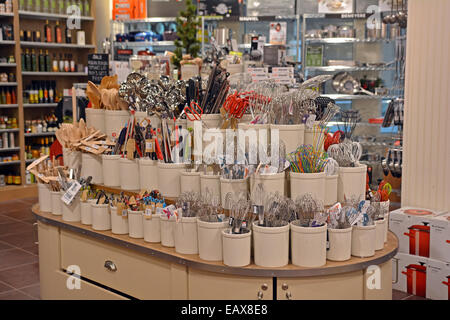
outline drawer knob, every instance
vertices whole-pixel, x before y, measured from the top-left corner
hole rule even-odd
[[[261,288],[263,291],[267,291],[268,289],[268,285],[267,284],[263,284],[261,287]]]
[[[286,291],[289,287],[288,288],[288,284],[284,283],[282,285],[282,290]]]
[[[108,270],[114,272],[118,271],[117,270],[117,268],[115,264],[111,261],[107,260],[108,261],[105,261],[104,267]]]
[[[286,295],[287,300],[292,300],[292,294],[289,292],[287,292]]]

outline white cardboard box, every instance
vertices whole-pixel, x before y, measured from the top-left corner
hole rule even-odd
[[[431,220],[439,215],[445,214],[441,212],[420,208],[404,207],[390,212],[389,219],[389,229],[399,238],[399,252],[422,256],[425,257],[430,257],[430,246]]]
[[[445,213],[447,214],[440,215],[431,219],[430,250],[430,258],[450,263],[450,213]]]
[[[427,282],[426,277],[427,267],[429,260],[428,258],[402,253],[398,253],[393,259],[392,264],[392,275],[393,283],[392,288],[400,291],[419,296],[426,297],[426,284]],[[407,281],[410,276],[411,280]]]
[[[435,300],[449,300],[449,295],[450,263],[445,262],[432,259],[428,259],[427,270],[426,296],[426,297]]]

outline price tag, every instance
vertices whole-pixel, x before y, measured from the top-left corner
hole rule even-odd
[[[81,188],[81,185],[75,180],[67,191],[62,197],[61,199],[66,205],[70,205],[75,197],[78,193]]]
[[[123,209],[122,212],[122,217],[123,219],[127,219],[128,215],[128,210],[127,209]]]
[[[315,119],[316,119],[316,115],[312,114],[314,115],[309,115],[309,116],[306,121],[306,128],[311,129],[313,128]]]
[[[92,148],[85,146],[84,149],[89,152],[93,152],[94,150]]]
[[[149,153],[155,152],[154,151],[154,140],[152,139],[147,139],[146,142],[146,151],[144,152]]]
[[[150,208],[146,208],[144,212],[144,218],[147,220],[151,220],[152,218],[152,209]]]
[[[141,126],[145,128],[146,127],[148,126],[148,123],[146,119],[145,119],[141,122]]]

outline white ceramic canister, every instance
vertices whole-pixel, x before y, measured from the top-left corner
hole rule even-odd
[[[244,139],[245,150],[249,155],[251,161],[256,163],[261,160],[260,151],[261,148],[269,153],[270,151],[270,124],[260,124],[238,123],[238,130],[237,134],[239,138]],[[264,139],[264,132],[267,135]],[[252,155],[256,159],[254,160],[252,159]],[[264,144],[260,146],[261,142]]]
[[[198,247],[197,224],[197,217],[181,217],[178,222],[175,223],[175,231],[174,235],[175,243],[175,252],[183,254],[198,254]]]
[[[39,183],[38,184],[38,191],[39,205],[40,211],[45,212],[52,212],[52,203],[51,190],[49,184]]]
[[[203,159],[207,162],[211,161],[215,161],[218,157],[224,153],[226,149],[226,130],[217,128],[203,128],[202,133],[202,155]]]
[[[103,178],[103,184],[107,187],[120,187],[120,180],[119,167],[120,169],[119,161],[121,157],[120,155],[102,155],[102,159],[103,165],[102,164]]]
[[[367,165],[360,165],[357,167],[339,167],[338,188],[338,201],[342,203],[345,202],[345,197],[349,198],[355,196],[360,197],[364,199],[366,191],[366,187]]]
[[[337,201],[337,197],[338,179],[338,175],[333,175],[329,176],[325,176],[325,200],[324,205],[326,206],[330,206],[334,205]]]
[[[151,214],[153,215],[144,215],[143,219],[144,229],[144,241],[151,243],[157,243],[161,242],[161,232],[160,219],[160,215],[156,214]]]
[[[221,222],[208,222],[197,219],[198,237],[198,246],[200,259],[208,261],[223,261],[222,246],[222,231],[226,229],[228,224],[228,220]]]
[[[384,248],[385,232],[385,225],[387,222],[384,218],[383,219],[377,220],[375,222],[376,230],[375,249],[376,250],[381,250]]]
[[[110,207],[111,219],[111,229],[113,234],[121,234],[119,235],[127,234],[129,233],[128,216],[128,210],[124,208],[122,212],[118,212],[116,207]]]
[[[140,190],[145,190],[152,191],[158,189],[158,172],[157,161],[145,158],[141,158],[139,161],[140,186]]]
[[[390,200],[385,201],[380,203],[380,209],[384,212],[385,226],[385,230],[384,240],[385,244],[387,241],[387,237],[389,229],[389,216]]]
[[[80,209],[81,219],[81,223],[85,225],[92,225],[92,204],[96,202],[96,200],[92,199],[88,199],[90,200],[84,201],[84,202],[80,200]]]
[[[201,195],[203,196],[207,195],[206,194],[207,189],[213,196],[221,198],[220,183],[220,175],[206,174],[200,174],[200,187]]]
[[[254,244],[254,259],[256,265],[264,267],[282,267],[288,264],[289,260],[289,233],[290,225],[286,221],[286,225],[281,227],[269,227],[259,226],[257,221],[255,221],[252,228]]]
[[[130,160],[126,158],[119,158],[119,171],[121,188],[124,190],[139,190],[140,186],[139,169],[139,162],[138,164],[139,159]]]
[[[298,220],[291,223],[291,250],[292,264],[303,267],[319,267],[326,264],[326,237],[327,225],[319,227],[303,227],[299,225],[299,221]]]
[[[194,192],[200,194],[200,172],[187,171],[183,171],[181,174],[180,179],[180,191],[181,193],[190,192]]]
[[[231,208],[229,208],[229,204],[225,203],[226,195],[229,193],[237,194],[242,192],[246,197],[248,193],[248,178],[242,179],[225,179],[221,177],[220,179],[221,187],[221,199],[222,207],[227,210]]]
[[[294,125],[275,125],[273,123],[270,127],[271,135],[273,130],[279,130],[279,140],[284,142],[286,151],[286,154],[296,151],[298,147],[304,143],[304,138],[305,126],[304,124]]]
[[[105,110],[105,133],[111,140],[115,141],[119,136],[121,131],[126,125],[130,118],[130,112],[126,110]]]
[[[223,120],[223,116],[219,113],[220,114],[204,114],[202,117],[202,121],[205,126],[204,130],[205,129],[215,129],[220,128]]]
[[[91,203],[92,221],[92,228],[95,230],[102,231],[111,230],[111,216],[109,208],[109,204],[99,204]]]
[[[143,220],[143,211],[133,211],[129,209],[128,212],[129,235],[132,238],[137,238],[139,239],[144,237]]]
[[[325,172],[317,173],[304,173],[290,172],[290,189],[291,199],[295,200],[299,196],[309,193],[316,199],[325,202]]]
[[[171,216],[169,220],[166,214],[162,213],[160,216],[161,239],[161,244],[166,247],[175,247],[175,226],[176,220],[174,216]]]
[[[243,71],[243,64],[233,64],[229,63],[226,68],[227,72],[231,75],[244,72]]]
[[[228,266],[235,267],[242,267],[246,266],[250,264],[251,254],[251,237],[252,231],[248,231],[247,233],[239,234],[233,234],[230,229],[222,230],[223,244],[223,263]]]
[[[61,199],[62,211],[62,218],[64,221],[71,222],[80,222],[81,220],[81,204],[80,197],[76,196],[78,197],[75,197],[70,205],[66,205]],[[64,194],[64,192],[61,192],[61,198]]]
[[[281,173],[271,174],[264,174],[252,175],[250,179],[251,184],[250,191],[254,190],[255,184],[263,184],[265,191],[267,195],[273,193],[274,195],[277,191],[281,195],[285,196],[287,194],[286,192],[285,175],[286,177],[285,171]]]
[[[103,184],[103,170],[102,166],[103,164],[101,156],[90,153],[82,153],[82,158],[81,177],[86,178],[90,176],[92,177],[91,184]]]
[[[328,239],[329,247],[327,251],[327,260],[334,261],[345,261],[350,259],[351,257],[352,231],[352,227],[344,229],[327,229],[328,235]]]
[[[52,211],[51,211],[53,215],[62,215],[62,211],[61,194],[59,191],[52,191],[51,194],[51,199]]]
[[[352,235],[352,248],[351,252],[352,256],[364,258],[373,256],[375,253],[376,231],[376,227],[374,223],[374,225],[364,226],[353,226]]]
[[[68,167],[68,169],[82,170],[81,169],[82,163],[82,159],[81,152],[79,151],[75,151],[68,149],[64,148],[63,151],[63,157],[64,165]]]
[[[86,108],[85,110],[86,114],[86,123],[87,127],[96,129],[103,133],[105,132],[105,110],[103,109]]]
[[[180,184],[181,186],[181,172],[185,171],[186,165],[183,163],[168,163],[158,162],[158,180],[159,190],[164,197],[176,198],[180,195],[181,189]]]

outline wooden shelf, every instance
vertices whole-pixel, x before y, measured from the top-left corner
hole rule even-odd
[[[67,48],[88,49],[94,49],[95,45],[86,44],[86,45],[73,44],[61,43],[55,43],[37,42],[25,41],[21,41],[20,44],[23,47],[28,47],[49,48]]]
[[[26,108],[40,108],[53,107],[57,107],[58,103],[44,103],[40,104],[23,104],[23,107]]]
[[[15,63],[0,63],[0,67],[15,67],[18,65]]]
[[[14,45],[16,44],[15,41],[11,40],[2,40],[4,41],[0,41],[0,45]]]
[[[19,15],[20,17],[37,19],[42,20],[60,20],[67,19],[70,17],[69,15],[40,12],[35,12],[29,11],[19,10]],[[82,21],[94,21],[94,17],[88,16],[81,16],[80,19]]]
[[[4,162],[0,162],[0,167],[9,166],[16,165],[20,165],[21,163],[21,161],[19,160],[17,161],[12,161]]]
[[[88,74],[83,72],[22,72],[22,76],[57,76],[61,77],[72,76],[77,76],[79,77],[84,76],[88,76]]]
[[[16,82],[0,82],[0,86],[11,87],[16,86],[19,84]]]
[[[14,13],[0,13],[0,18],[3,17],[14,17]]]
[[[13,108],[17,108],[18,106],[18,104],[0,104],[0,109]]]
[[[9,132],[19,132],[19,129],[17,128],[13,129],[0,129],[0,133]]]
[[[25,137],[37,137],[54,136],[55,134],[55,132],[44,132],[42,133],[25,133]]]
[[[7,152],[20,151],[20,147],[15,147],[13,148],[0,148],[0,153],[3,152]]]

